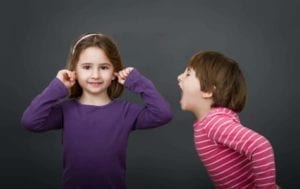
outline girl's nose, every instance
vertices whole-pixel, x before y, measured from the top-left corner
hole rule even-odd
[[[98,79],[100,74],[99,75],[99,71],[96,69],[94,69],[92,73],[92,78],[94,79]]]

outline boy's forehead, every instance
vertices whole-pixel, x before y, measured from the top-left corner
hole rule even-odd
[[[186,70],[189,71],[195,71],[194,68],[189,65],[189,66],[186,67]]]

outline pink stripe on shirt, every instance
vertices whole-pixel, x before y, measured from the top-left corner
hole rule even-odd
[[[216,187],[221,189],[230,188],[276,188],[274,155],[271,144],[266,138],[254,131],[241,125],[237,114],[229,109],[225,108],[214,108],[202,119],[194,124],[194,138],[195,146],[199,156],[207,170]]]

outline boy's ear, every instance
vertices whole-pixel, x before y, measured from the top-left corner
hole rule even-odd
[[[213,94],[213,92],[202,92],[202,97],[205,98],[212,98]]]
[[[213,86],[213,89],[206,92],[202,92],[202,97],[205,98],[212,98],[213,96],[213,91],[217,90],[216,89],[216,86]]]

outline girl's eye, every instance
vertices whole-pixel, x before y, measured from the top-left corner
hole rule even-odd
[[[102,70],[106,70],[110,68],[107,66],[102,66],[100,67]]]
[[[88,65],[86,65],[82,67],[84,68],[82,69],[88,70],[92,67]]]

